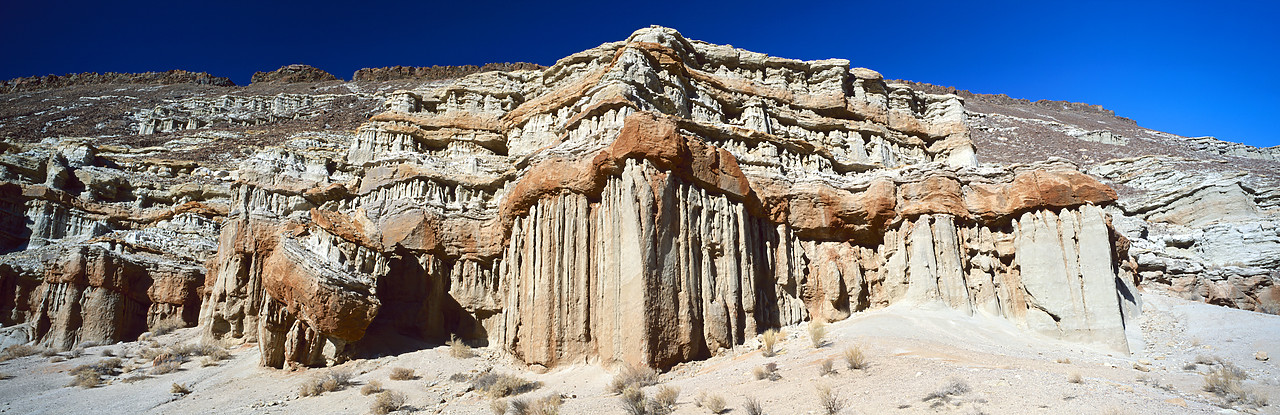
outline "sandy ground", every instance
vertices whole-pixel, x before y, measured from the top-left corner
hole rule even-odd
[[[743,398],[755,397],[769,414],[820,414],[816,385],[830,385],[847,404],[841,414],[918,413],[977,414],[1121,414],[1280,413],[1280,316],[1235,310],[1146,293],[1140,325],[1145,346],[1128,356],[1024,332],[1003,319],[964,315],[948,309],[894,307],[862,313],[828,326],[827,342],[822,348],[812,348],[805,326],[787,327],[777,357],[765,358],[754,341],[704,361],[683,364],[660,376],[660,383],[680,388],[675,414],[709,414],[693,402],[700,393],[724,397],[732,414],[744,414]],[[83,356],[54,363],[55,358],[35,355],[0,363],[0,373],[14,376],[0,382],[0,414],[89,413],[116,414],[155,413],[302,414],[367,413],[375,397],[360,395],[361,385],[377,379],[386,389],[404,392],[409,400],[400,413],[491,414],[489,399],[466,383],[449,380],[454,373],[472,374],[489,369],[542,382],[541,388],[521,396],[530,400],[557,393],[566,397],[561,414],[623,414],[618,396],[605,391],[613,372],[596,365],[576,365],[538,373],[490,350],[476,348],[477,358],[452,358],[444,346],[399,355],[353,361],[337,367],[289,371],[258,368],[258,349],[250,344],[232,348],[232,359],[204,368],[197,359],[184,364],[179,371],[128,383],[119,380],[147,371],[151,365],[134,357],[149,343],[135,342],[87,348]],[[1221,407],[1222,399],[1202,391],[1207,365],[1188,366],[1196,361],[1220,359],[1236,364],[1250,374],[1246,384],[1273,403],[1259,409]],[[68,386],[71,368],[103,359],[102,352],[108,349],[141,367],[90,390]],[[311,378],[337,369],[355,373],[353,385],[315,397],[299,397],[299,385]],[[841,355],[844,348],[857,344],[868,355],[868,369],[846,370]],[[957,380],[970,390],[943,403],[921,399]],[[196,329],[185,329],[155,339],[162,344],[196,343]],[[781,380],[755,380],[751,369],[769,362],[778,364]],[[401,381],[387,379],[396,366],[414,369],[419,378]],[[819,376],[818,367],[827,357],[836,359],[837,375]],[[186,384],[193,393],[182,395],[169,393],[172,383]],[[1254,358],[1261,350],[1274,358],[1265,362]],[[1081,382],[1070,382],[1077,373]]]

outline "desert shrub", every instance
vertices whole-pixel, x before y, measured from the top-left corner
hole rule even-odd
[[[1196,364],[1205,365],[1212,365],[1216,363],[1222,359],[1207,356],[1205,355],[1197,355],[1195,362]]]
[[[42,348],[41,352],[40,350],[40,355],[44,357],[51,357],[58,356],[58,352],[55,350],[51,348]]]
[[[825,414],[832,415],[839,413],[845,407],[845,402],[843,398],[828,385],[816,385],[816,392],[819,405]]]
[[[151,376],[143,375],[139,375],[137,376],[133,376],[120,378],[119,381],[125,383],[133,383],[144,380],[153,378]]]
[[[657,372],[652,368],[641,366],[627,366],[622,368],[615,376],[610,383],[608,389],[612,393],[620,393],[630,386],[635,386],[639,388],[656,384],[658,379]]]
[[[488,372],[475,377],[472,381],[472,386],[476,389],[484,392],[491,397],[498,398],[517,395],[529,392],[537,389],[541,385],[535,381],[530,381],[513,375]]]
[[[1197,363],[1192,362],[1188,362],[1190,363],[1185,364],[1182,369],[1185,371],[1195,371],[1198,367]]]
[[[645,404],[646,398],[644,393],[637,385],[628,385],[621,393],[620,399],[622,408],[625,413],[629,415],[647,415],[647,409]]]
[[[720,414],[725,412],[728,408],[725,399],[719,395],[713,394],[708,396],[703,402],[704,407],[714,414]]]
[[[830,358],[824,360],[820,363],[818,368],[819,376],[824,376],[833,375],[837,374],[834,368],[834,360]]]
[[[153,368],[149,372],[150,374],[157,375],[161,375],[178,371],[182,363],[180,360],[166,360],[153,365]]]
[[[205,356],[201,358],[200,363],[201,367],[209,367],[218,365],[218,360],[213,358],[209,356]]]
[[[384,390],[380,382],[376,380],[372,380],[367,383],[361,388],[361,394],[366,396],[382,392]]]
[[[810,339],[814,348],[821,348],[825,343],[825,337],[827,333],[825,321],[815,319],[811,321],[808,327],[808,332],[810,336]]]
[[[413,369],[401,367],[397,367],[392,369],[388,379],[395,380],[412,380],[417,378]]]
[[[383,391],[376,396],[371,408],[371,412],[375,414],[387,414],[391,412],[399,410],[405,403],[406,397],[403,393],[396,391]]]
[[[192,393],[188,386],[177,383],[172,383],[170,393],[184,395]]]
[[[490,401],[490,408],[491,412],[495,415],[506,415],[509,405],[506,399],[499,398]]]
[[[101,382],[103,376],[109,376],[116,375],[122,364],[122,360],[118,358],[110,358],[101,360],[94,364],[82,365],[78,366],[70,371],[70,374],[74,376],[73,381],[67,386],[79,386],[85,388],[90,388],[98,386]]]
[[[1247,372],[1231,363],[1223,361],[1219,366],[1210,370],[1203,375],[1205,384],[1203,389],[1223,398],[1227,404],[1241,404],[1259,407],[1267,404],[1265,396],[1259,394],[1254,390],[1243,385],[1243,381],[1248,379]]]
[[[344,370],[334,370],[324,374],[311,377],[300,386],[299,394],[303,397],[312,396],[317,396],[323,393],[341,389],[349,385],[352,376],[351,373]]]
[[[748,397],[744,399],[743,406],[746,415],[764,415],[763,409],[759,401],[753,397]]]
[[[14,377],[14,375],[9,374],[0,372],[0,380],[6,380],[10,379]]]
[[[849,370],[864,369],[867,367],[866,357],[859,346],[851,346],[853,347],[848,347],[843,350],[843,357]]]
[[[1081,384],[1083,383],[1083,379],[1081,374],[1077,372],[1073,372],[1068,376],[1068,380],[1070,383]]]
[[[764,332],[761,337],[762,355],[766,357],[772,357],[776,355],[776,351],[775,349],[777,341],[782,337],[780,332],[774,329],[769,329]]]
[[[101,375],[92,371],[78,371],[73,373],[74,378],[72,382],[66,386],[73,387],[78,386],[86,389],[96,387],[102,383]]]
[[[449,348],[450,355],[456,358],[464,359],[474,357],[474,353],[470,346],[455,336],[452,336],[451,339],[447,344]]]
[[[758,380],[766,380],[775,381],[781,378],[777,371],[777,364],[771,362],[755,368],[754,367],[753,372],[754,377]]]
[[[560,408],[563,403],[563,397],[559,394],[553,394],[544,397],[534,402],[529,409],[529,415],[558,415]]]
[[[454,374],[450,375],[449,380],[453,382],[463,383],[471,381],[474,377],[466,373],[459,372]]]
[[[1064,364],[1068,364],[1072,363],[1070,359],[1068,358],[1059,358],[1054,361],[1057,363]]]
[[[922,400],[924,402],[934,401],[930,407],[936,407],[951,402],[951,398],[969,392],[971,389],[967,383],[960,379],[954,378],[942,388],[925,396]]]
[[[105,357],[114,357],[116,354],[114,350],[108,348],[101,351],[101,355]]]
[[[153,336],[158,336],[168,334],[178,329],[185,328],[185,323],[179,320],[165,320],[160,322],[159,322],[152,327],[150,331]]]
[[[680,392],[679,388],[667,385],[663,385],[658,387],[648,405],[651,413],[659,415],[668,414],[674,410]]]
[[[17,358],[24,357],[40,353],[45,349],[36,346],[25,344],[16,344],[18,345],[13,345],[6,348],[0,353],[0,361],[6,361]]]

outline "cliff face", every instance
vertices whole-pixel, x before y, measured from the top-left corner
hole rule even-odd
[[[1152,234],[1133,231],[1164,221],[1211,232],[1239,231],[1264,244],[1272,238],[1264,214],[1274,207],[1251,178],[1174,191],[1192,178],[1148,182],[1137,178],[1161,169],[1139,159],[1086,164],[1092,176],[1064,158],[1014,160],[983,148],[1019,101],[927,93],[937,88],[887,82],[878,73],[838,60],[800,62],[687,39],[672,30],[655,27],[565,58],[550,67],[491,68],[450,81],[406,82],[435,76],[419,68],[370,71],[360,84],[308,79],[255,84],[242,90],[177,97],[115,115],[130,122],[135,139],[24,139],[0,156],[6,185],[0,188],[4,246],[13,251],[0,259],[0,317],[5,325],[28,324],[31,340],[64,348],[87,339],[125,339],[170,320],[198,326],[208,340],[258,342],[263,366],[322,365],[381,351],[400,337],[440,341],[456,335],[469,342],[496,346],[527,363],[548,366],[585,361],[667,367],[743,343],[766,329],[815,320],[836,321],[863,310],[885,307],[945,307],[1009,319],[1029,331],[1128,352],[1140,285],[1220,288],[1219,302],[1244,307],[1273,281],[1251,270],[1276,261],[1271,251],[1240,255],[1222,279],[1179,280],[1194,259],[1170,260],[1186,248],[1179,238],[1153,258]],[[1141,143],[1134,133],[1074,127],[1087,147]],[[1079,104],[1061,110],[1083,117],[1112,117],[1108,112]],[[1146,185],[1178,196],[1140,198],[1132,188]],[[1230,251],[1230,244],[1205,245],[1200,252]]]
[[[210,339],[251,338],[264,344],[263,364],[320,364],[360,350],[371,334],[390,330],[438,340],[455,333],[474,342],[497,344],[528,363],[551,365],[583,360],[668,366],[742,343],[765,329],[812,319],[837,320],[869,307],[934,303],[1011,318],[1033,331],[1125,349],[1124,318],[1137,300],[1127,254],[1100,207],[1116,200],[1112,190],[1061,162],[1008,168],[978,168],[958,97],[919,93],[840,60],[799,62],[688,40],[667,28],[641,29],[629,39],[570,56],[544,71],[483,72],[439,88],[390,93],[385,111],[360,128],[346,152],[344,168],[321,167],[325,156],[276,154],[270,163],[244,163],[208,281],[201,323]]]

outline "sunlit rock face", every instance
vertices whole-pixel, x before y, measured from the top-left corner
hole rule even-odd
[[[924,93],[842,60],[797,61],[686,39],[672,29],[653,27],[561,60],[551,67],[485,72],[361,96],[385,99],[383,110],[353,131],[299,134],[234,159],[227,170],[198,172],[208,183],[148,190],[89,161],[73,146],[1,161],[27,183],[3,190],[7,243],[38,252],[75,252],[63,261],[13,259],[0,265],[6,322],[50,321],[33,326],[39,341],[65,346],[83,339],[125,339],[170,318],[199,324],[205,340],[259,342],[264,366],[325,365],[409,339],[440,341],[453,336],[505,350],[526,363],[549,366],[585,361],[668,367],[744,343],[766,329],[815,320],[836,321],[863,310],[886,307],[943,307],[1009,319],[1030,331],[1127,352],[1126,328],[1138,302],[1128,240],[1115,231],[1104,208],[1116,203],[1116,192],[1063,160],[979,167],[962,100],[954,95]],[[316,116],[344,103],[333,94],[188,99],[173,125],[142,119],[139,132],[206,128],[185,120],[255,119],[250,128]],[[169,172],[179,178],[197,176],[196,167],[120,159],[115,165]],[[100,199],[115,197],[133,210],[110,210],[61,193],[71,186]],[[181,229],[146,239],[152,229]]]

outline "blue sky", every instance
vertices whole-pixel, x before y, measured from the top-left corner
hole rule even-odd
[[[359,67],[478,64],[497,61],[525,61],[548,64],[568,54],[627,37],[634,30],[654,23],[675,28],[690,38],[735,46],[782,57],[804,59],[843,58],[893,77],[988,93],[1004,93],[1017,98],[1066,100],[1099,104],[1146,127],[1188,136],[1209,135],[1262,147],[1280,145],[1280,134],[1272,124],[1280,115],[1280,8],[1273,2],[956,2],[695,2],[530,2],[455,1],[434,3],[226,1],[42,2],[5,0],[0,3],[0,39],[6,57],[0,62],[0,78],[76,72],[134,72],[179,69],[209,72],[245,85],[254,71],[271,70],[290,63],[309,63],[347,80]]]

